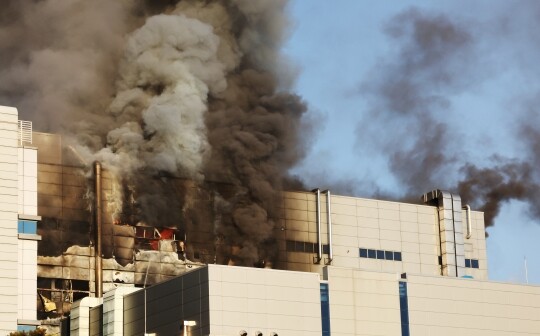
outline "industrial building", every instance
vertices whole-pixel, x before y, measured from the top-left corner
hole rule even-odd
[[[436,189],[422,195],[422,205],[332,195],[330,190],[294,191],[283,192],[268,251],[256,268],[235,267],[236,246],[228,247],[214,230],[216,222],[227,220],[215,212],[219,199],[205,185],[184,179],[167,177],[167,187],[171,198],[189,197],[189,208],[180,209],[181,220],[176,227],[152,225],[132,219],[133,209],[125,203],[121,220],[114,219],[112,201],[118,191],[112,174],[98,164],[88,163],[58,135],[32,132],[30,124],[18,120],[16,108],[1,107],[2,143],[0,148],[2,176],[0,180],[2,255],[2,288],[0,318],[0,333],[44,324],[64,324],[62,335],[141,335],[145,334],[242,335],[530,335],[540,332],[540,286],[488,282],[484,221],[482,212],[472,211],[457,195]],[[234,186],[205,181],[226,193],[235,193]]]

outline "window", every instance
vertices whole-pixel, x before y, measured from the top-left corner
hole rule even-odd
[[[37,223],[36,221],[26,220],[19,220],[18,223],[18,233],[35,234],[37,234]]]
[[[479,260],[475,259],[465,259],[465,267],[468,268],[474,268],[478,269],[479,267]]]
[[[313,253],[317,253],[318,251],[318,245],[317,243],[298,241],[291,240],[287,240],[286,243],[286,250],[289,252],[296,252]],[[329,254],[329,245],[327,244],[323,244],[322,247],[322,253],[327,254]]]
[[[360,257],[362,258],[366,258],[368,257],[368,253],[367,251],[369,250],[362,248],[360,248]]]
[[[362,258],[370,258],[372,259],[401,261],[401,252],[389,251],[371,249],[361,248],[359,250],[359,256]]]
[[[330,325],[329,302],[329,291],[327,283],[321,283],[320,286],[321,313],[322,329],[322,336],[330,336]]]
[[[324,244],[323,246],[322,244],[322,250],[324,254],[329,254],[329,246],[328,244]]]
[[[295,251],[295,242],[290,240],[287,240],[286,243],[286,250],[289,251]]]
[[[401,336],[410,336],[409,323],[409,319],[407,289],[407,283],[403,281],[399,281],[399,293],[400,307],[401,329]]]
[[[479,267],[479,261],[475,259],[471,259],[471,267],[474,268],[478,269]]]

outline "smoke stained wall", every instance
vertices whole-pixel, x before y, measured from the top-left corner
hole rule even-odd
[[[209,227],[209,216],[193,216],[198,187],[212,190],[214,181],[231,185],[230,191],[225,193],[219,188],[209,192],[216,201],[213,207],[217,221],[210,220],[215,234],[226,246],[224,254],[235,250],[234,260],[237,264],[252,265],[262,258],[272,258],[274,252],[264,249],[271,244],[278,200],[289,168],[305,155],[300,139],[300,121],[306,109],[299,97],[284,90],[291,79],[276,75],[285,64],[278,51],[289,27],[285,13],[286,1],[217,0],[213,1],[146,1],[138,0],[108,1],[7,1],[0,17],[0,48],[7,51],[0,60],[0,99],[5,104],[17,106],[21,112],[21,119],[33,120],[38,129],[60,133],[90,168],[93,161],[99,160],[112,177],[112,190],[107,199],[113,223],[179,228]],[[191,180],[195,187],[172,182],[173,178]]]

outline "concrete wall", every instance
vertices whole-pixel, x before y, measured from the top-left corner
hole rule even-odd
[[[103,299],[103,335],[108,336],[123,336],[124,310],[124,296],[139,290],[141,288],[129,287],[119,287],[112,291],[105,293]]]
[[[437,207],[331,195],[331,207],[333,258],[331,265],[335,266],[401,273],[406,272],[428,275],[437,275],[441,272],[438,258],[440,254]],[[304,192],[285,192],[282,205],[282,217],[275,229],[279,242],[279,253],[278,268],[322,273],[322,269],[329,260],[328,253],[323,254],[323,259],[320,264],[313,263],[317,253],[291,251],[288,245],[292,242],[304,242],[317,243],[316,202],[314,193]],[[481,279],[487,279],[487,265],[483,213],[472,211],[472,235],[470,239],[465,239],[466,258],[473,258],[479,261],[479,269],[466,269],[466,274]],[[401,253],[401,261],[364,258],[360,258],[359,253],[360,248]],[[326,202],[326,195],[321,194],[321,239],[323,244],[328,244],[328,232]]]
[[[17,235],[18,203],[18,113],[15,108],[0,106],[0,334],[6,334],[17,329],[18,293],[18,239]]]
[[[105,298],[104,311],[105,335],[122,335],[121,331],[116,326],[113,331],[107,329],[110,314],[118,315],[118,310],[123,311],[123,335],[142,335],[145,330],[145,305],[146,307],[146,332],[161,335],[169,335],[178,334],[183,328],[183,321],[195,321],[196,325],[190,328],[190,335],[211,335],[215,336],[236,335],[242,330],[253,336],[259,331],[266,335],[274,333],[281,335],[321,335],[320,279],[319,274],[215,265],[209,265],[146,289],[146,298],[143,290],[125,295],[122,307],[116,303],[109,305],[109,292]]]
[[[335,267],[328,267],[325,271],[325,277],[328,281],[330,306],[330,323],[332,336],[351,335],[359,336],[370,335],[387,336],[401,335],[401,329],[399,299],[398,274],[378,272],[372,272]]]
[[[407,274],[404,280],[399,273],[376,272],[334,267],[328,267],[325,272],[329,287],[331,327],[332,335],[401,335],[401,322],[406,322],[404,314],[408,316],[409,335],[422,336],[438,335],[445,336],[461,335],[470,336],[537,335],[540,330],[540,286],[521,285],[451,277],[415,275]],[[399,282],[406,283],[407,289],[406,293],[407,307],[400,307]]]
[[[445,336],[461,335],[466,336],[499,336],[538,335],[540,331],[540,286],[536,286],[480,281],[465,279],[441,277],[427,277],[407,275],[410,328],[411,335],[420,336],[436,335]]]
[[[86,297],[81,300],[74,303],[71,311],[70,318],[70,336],[90,336],[90,309],[97,306],[103,304],[103,298]]]
[[[34,232],[30,234],[19,232],[18,253],[18,261],[19,265],[18,278],[18,314],[19,324],[38,324],[36,313],[37,289],[37,245],[41,237]],[[32,147],[18,147],[18,207],[19,219],[35,222],[39,219],[37,207],[37,149]]]
[[[279,335],[298,336],[310,335],[315,336],[321,335],[320,281],[319,274],[263,269],[235,267],[216,265],[208,265],[210,308],[211,335],[239,335],[240,330],[244,330],[250,335],[256,335],[257,330],[266,335],[271,335],[275,332]]]

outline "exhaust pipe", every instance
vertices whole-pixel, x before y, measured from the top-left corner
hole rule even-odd
[[[321,213],[320,194],[320,190],[321,189],[317,188],[311,191],[316,194],[316,212],[317,234],[317,256],[314,260],[314,264],[319,264],[322,258],[322,249],[321,228]]]
[[[471,210],[470,206],[467,204],[462,207],[463,210],[467,210],[466,211],[467,227],[466,225],[467,230],[466,235],[466,239],[470,239],[472,234],[472,227]]]
[[[325,192],[327,197],[327,214],[328,236],[328,252],[329,256],[327,261],[325,264],[329,265],[331,264],[333,259],[332,238],[332,229],[331,208],[331,194],[330,190],[326,190]]]
[[[99,298],[103,296],[103,282],[102,275],[103,277],[102,264],[102,199],[101,170],[101,165],[97,160],[94,164],[95,182],[95,235],[96,233],[95,242],[96,240],[95,249],[95,297]]]

